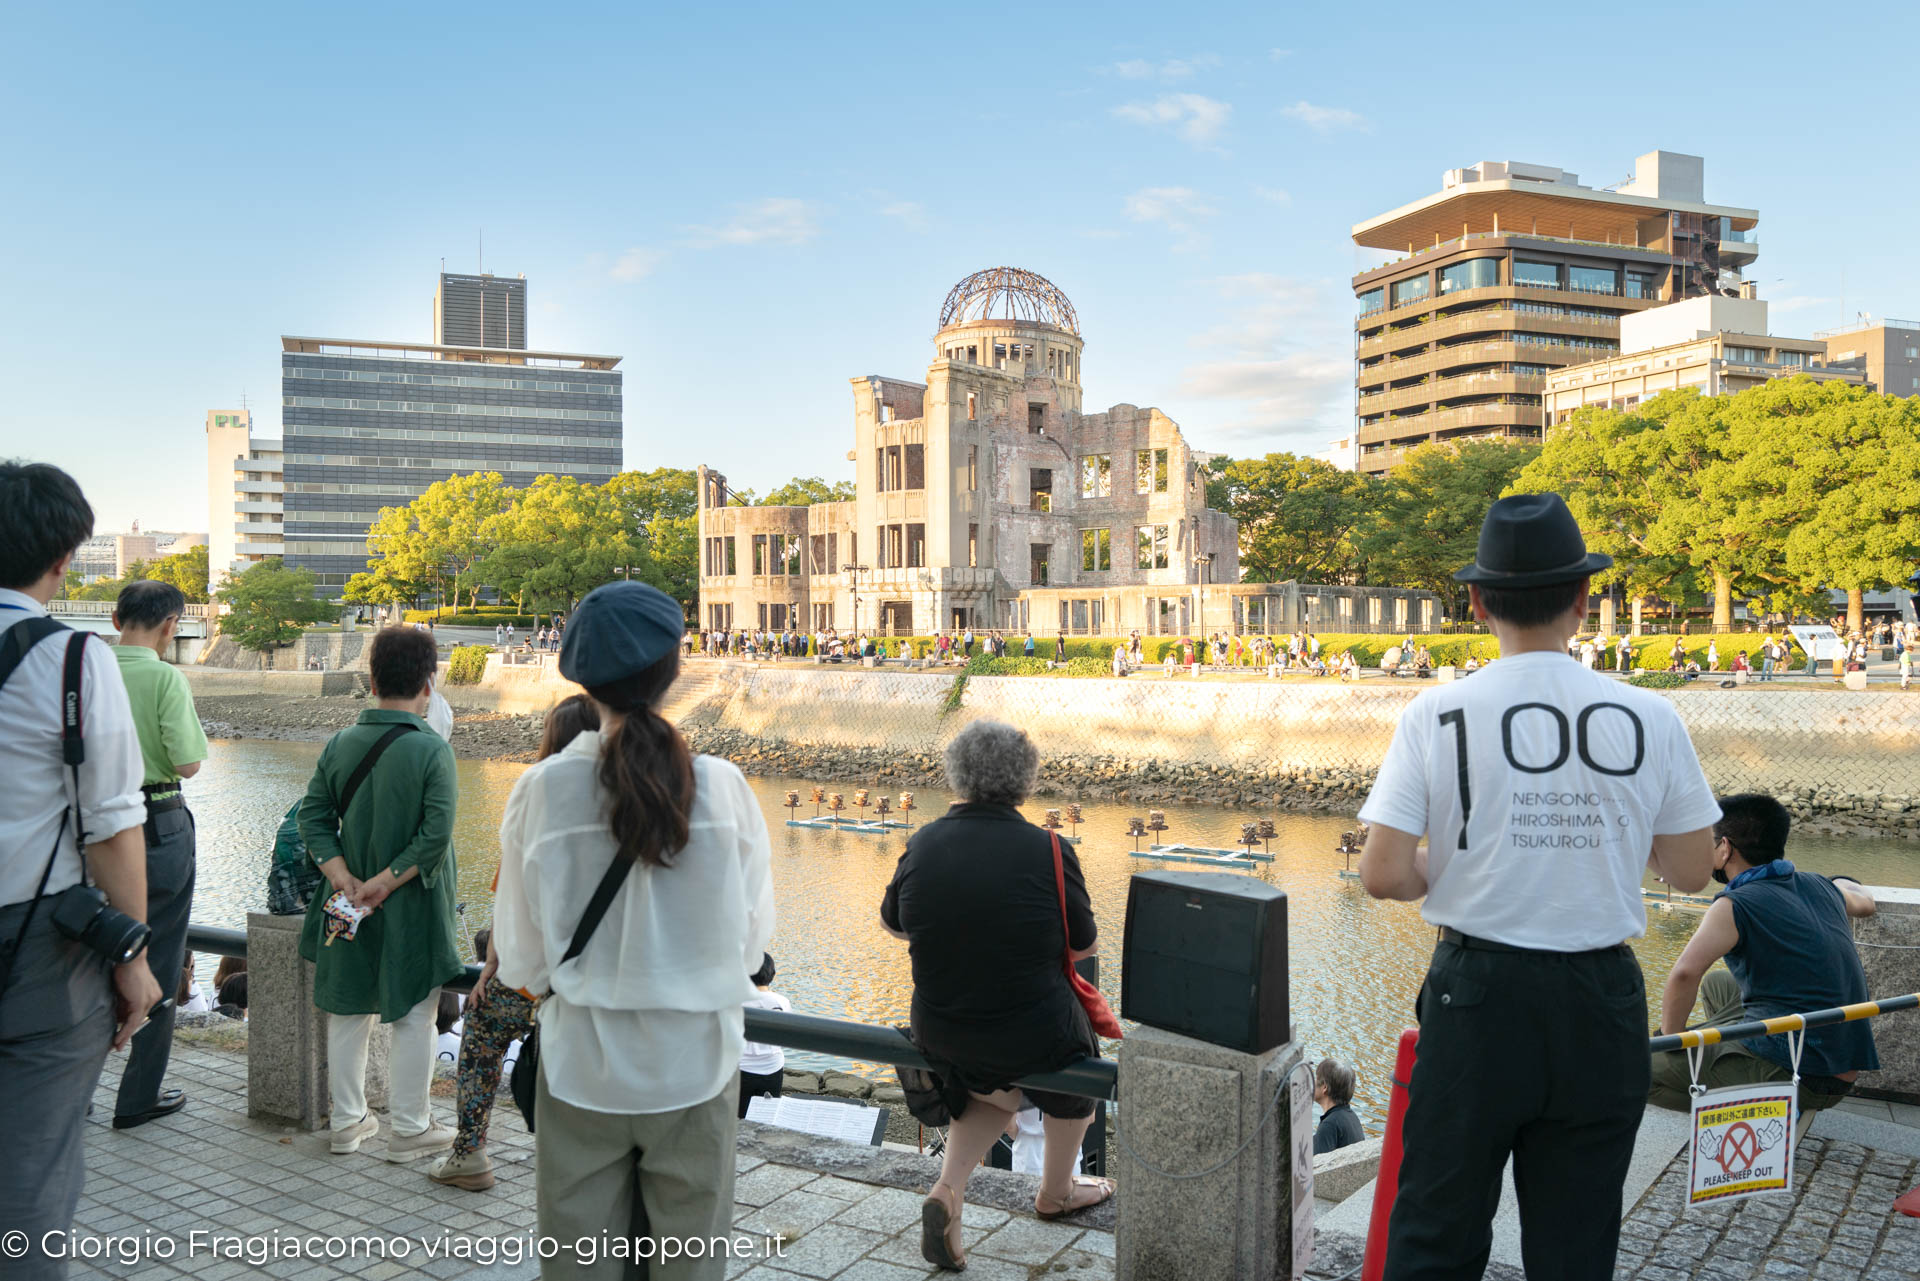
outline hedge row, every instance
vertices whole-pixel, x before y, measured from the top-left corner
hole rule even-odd
[[[537,623],[534,616],[517,614],[483,613],[464,611],[436,616],[433,610],[405,611],[405,622],[431,622],[438,626],[449,626],[492,629],[496,626],[513,625],[518,632],[550,624],[549,616],[541,615]]]

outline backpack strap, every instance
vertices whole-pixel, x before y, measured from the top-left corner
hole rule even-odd
[[[0,643],[0,686],[4,686],[6,681],[24,658],[40,641],[56,632],[69,629],[64,624],[46,616],[33,616],[18,622],[8,629]]]
[[[410,722],[396,723],[368,750],[347,780],[337,801],[336,807],[339,818],[343,820],[352,801],[380,758],[391,745],[406,734],[418,730],[418,726]]]

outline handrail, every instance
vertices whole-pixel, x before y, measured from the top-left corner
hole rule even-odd
[[[809,1015],[762,1009],[745,1010],[745,1030],[750,1040],[841,1058],[899,1066],[926,1068],[929,1063],[901,1030]],[[1117,1064],[1107,1059],[1085,1058],[1064,1068],[1021,1078],[1015,1085],[1104,1100],[1116,1098]],[[190,951],[243,958],[248,954],[245,931],[190,924],[187,943]],[[460,976],[442,985],[445,990],[470,993],[479,977],[482,967],[468,964]]]
[[[1651,1038],[1649,1051],[1655,1053],[1685,1048],[1692,1049],[1714,1044],[1849,1022],[1920,1006],[1920,993],[1906,995],[1799,1014],[1793,1014],[1735,1024],[1719,1028],[1708,1027]]]

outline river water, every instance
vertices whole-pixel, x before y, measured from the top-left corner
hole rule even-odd
[[[1258,875],[1288,893],[1292,1017],[1310,1056],[1333,1055],[1353,1061],[1357,1077],[1355,1107],[1371,1131],[1380,1128],[1397,1034],[1412,1023],[1413,1004],[1435,936],[1413,905],[1375,901],[1339,873],[1346,861],[1335,849],[1352,818],[1279,814],[1273,861],[1237,875]],[[748,777],[769,818],[779,919],[772,949],[781,973],[774,987],[788,996],[796,1010],[871,1023],[905,1023],[912,985],[905,946],[878,927],[877,906],[905,842],[905,833],[874,836],[786,827],[785,790],[796,786],[805,799],[808,780]],[[320,749],[318,742],[214,741],[204,771],[187,785],[199,832],[199,870],[194,915],[196,923],[243,928],[246,913],[262,906],[273,835],[286,809],[303,793]],[[1197,871],[1193,864],[1167,864],[1130,858],[1125,821],[1144,807],[1087,801],[1079,853],[1099,925],[1103,955],[1102,988],[1119,1009],[1119,950],[1129,876],[1137,871],[1166,867]],[[462,759],[456,846],[467,931],[489,924],[499,816],[523,764]],[[1791,857],[1807,870],[1848,873],[1869,884],[1920,885],[1920,858],[1908,842],[1808,838],[1794,841]],[[1647,936],[1636,941],[1652,1002],[1698,918],[1695,913],[1651,910]],[[1229,847],[1252,812],[1166,804],[1167,840],[1211,847]],[[916,790],[916,821],[936,817],[951,798],[938,790]],[[795,1066],[847,1066],[790,1052]],[[1028,817],[1039,820],[1050,801],[1027,806]],[[851,801],[854,786],[835,784]]]

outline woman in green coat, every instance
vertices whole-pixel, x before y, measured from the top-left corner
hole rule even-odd
[[[301,954],[315,963],[314,1004],[327,1013],[332,1152],[351,1153],[379,1130],[364,1098],[367,1050],[376,1021],[393,1024],[390,1064],[391,1124],[386,1159],[407,1162],[445,1150],[456,1136],[451,1127],[434,1123],[429,1106],[438,988],[464,970],[456,938],[454,903],[457,873],[451,842],[457,787],[452,750],[424,721],[438,654],[430,634],[410,628],[388,628],[373,637],[369,657],[375,705],[327,742],[299,811],[300,834],[329,885],[315,894],[306,914]],[[329,905],[341,897],[366,914],[350,935],[330,930]],[[369,770],[359,769],[375,750],[381,752]]]

